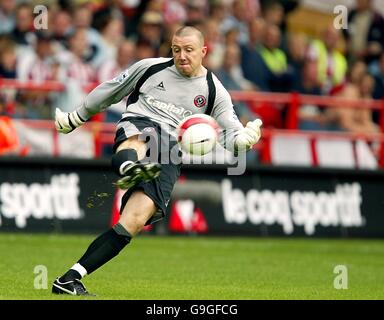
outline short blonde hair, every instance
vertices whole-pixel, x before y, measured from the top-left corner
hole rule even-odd
[[[194,35],[198,38],[201,45],[202,47],[204,44],[204,36],[200,30],[192,26],[184,26],[180,28],[175,32],[174,36],[181,37],[191,36]]]

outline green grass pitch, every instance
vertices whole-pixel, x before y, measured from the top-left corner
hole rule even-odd
[[[0,299],[18,300],[23,299],[56,299],[61,300],[74,299],[181,300],[188,299],[197,300],[204,299],[211,300],[232,299],[236,300],[305,299],[384,299],[384,240],[340,239],[250,238],[240,237],[160,236],[142,235],[133,240],[130,245],[114,259],[92,274],[84,278],[84,282],[90,292],[97,294],[95,298],[76,297],[51,294],[51,284],[55,277],[61,274],[81,256],[94,237],[87,235],[53,235],[0,233]],[[347,289],[334,289],[334,279],[339,275],[333,272],[336,265],[344,265],[347,269]],[[39,264],[47,267],[48,289],[36,289],[43,284],[40,272],[34,273],[35,269]]]

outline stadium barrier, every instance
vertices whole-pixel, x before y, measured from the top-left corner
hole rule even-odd
[[[150,232],[159,233],[170,233],[222,235],[329,237],[384,237],[384,217],[382,213],[382,186],[384,182],[384,172],[380,170],[362,170],[259,166],[240,176],[229,176],[224,166],[210,165],[212,166],[185,166],[180,179],[176,184],[169,207],[169,213],[166,219],[156,224]],[[53,158],[39,158],[1,157],[0,162],[0,231],[29,232],[100,233],[118,220],[119,200],[122,192],[118,193],[113,183],[116,177],[110,168],[109,161],[100,159],[96,160]]]
[[[303,95],[295,93],[274,93],[230,91],[231,95],[234,102],[242,102],[254,104],[253,111],[258,112],[258,108],[264,103],[277,105],[281,110],[285,110],[285,121],[284,126],[287,130],[264,127],[262,140],[255,148],[260,154],[260,161],[265,164],[307,166],[334,167],[374,169],[384,166],[384,100],[362,99],[351,99],[338,97]],[[110,148],[113,142],[115,126],[104,122],[104,114],[99,114],[81,130],[77,137],[57,135],[54,129],[52,121],[16,120],[18,133],[23,136],[20,140],[25,140],[25,144],[31,144],[30,155],[72,156],[83,158],[101,157],[105,148]],[[365,108],[378,111],[379,115],[381,132],[376,134],[362,134],[312,131],[298,131],[299,109],[302,104],[321,106],[325,108],[333,107],[342,108]],[[7,79],[0,79],[0,89],[33,90],[63,92],[66,88],[62,83],[51,81],[43,83],[23,82]],[[81,88],[87,93],[99,84],[91,83]],[[12,115],[13,101],[8,101],[6,108],[7,112]],[[70,145],[82,145],[82,148],[65,148]],[[38,130],[38,136],[34,131]]]

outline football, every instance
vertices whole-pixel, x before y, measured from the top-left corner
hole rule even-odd
[[[219,130],[219,126],[215,119],[210,116],[203,114],[197,114],[186,117],[180,124],[177,129],[178,141],[182,149],[189,154],[201,156],[211,152],[217,142]]]

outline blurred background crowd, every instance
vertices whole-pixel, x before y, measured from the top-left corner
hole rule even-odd
[[[352,98],[381,99],[384,95],[384,18],[374,0],[339,1],[261,0],[114,0],[82,1],[78,0],[34,1],[0,0],[0,78],[39,82],[56,81],[63,83],[66,89],[65,95],[56,92],[2,89],[0,95],[0,114],[11,114],[13,118],[52,119],[54,107],[58,106],[67,111],[74,110],[85,94],[83,89],[89,84],[101,82],[112,78],[138,60],[151,57],[166,57],[171,55],[170,45],[173,32],[182,25],[194,25],[204,32],[208,53],[203,64],[215,73],[227,89],[236,91],[295,92],[303,94],[337,96]],[[326,108],[315,105],[300,105],[300,129],[323,130],[343,130],[368,133],[379,131],[378,114],[368,109]],[[277,103],[236,103],[236,110],[244,123],[255,116],[261,117],[267,127],[284,128],[284,110]],[[347,28],[335,29],[333,7],[339,3],[348,5]],[[47,29],[36,30],[36,5],[44,5],[48,10]],[[114,122],[118,120],[125,105],[124,101],[106,111],[105,121]],[[11,113],[6,104],[12,100],[16,100]]]

